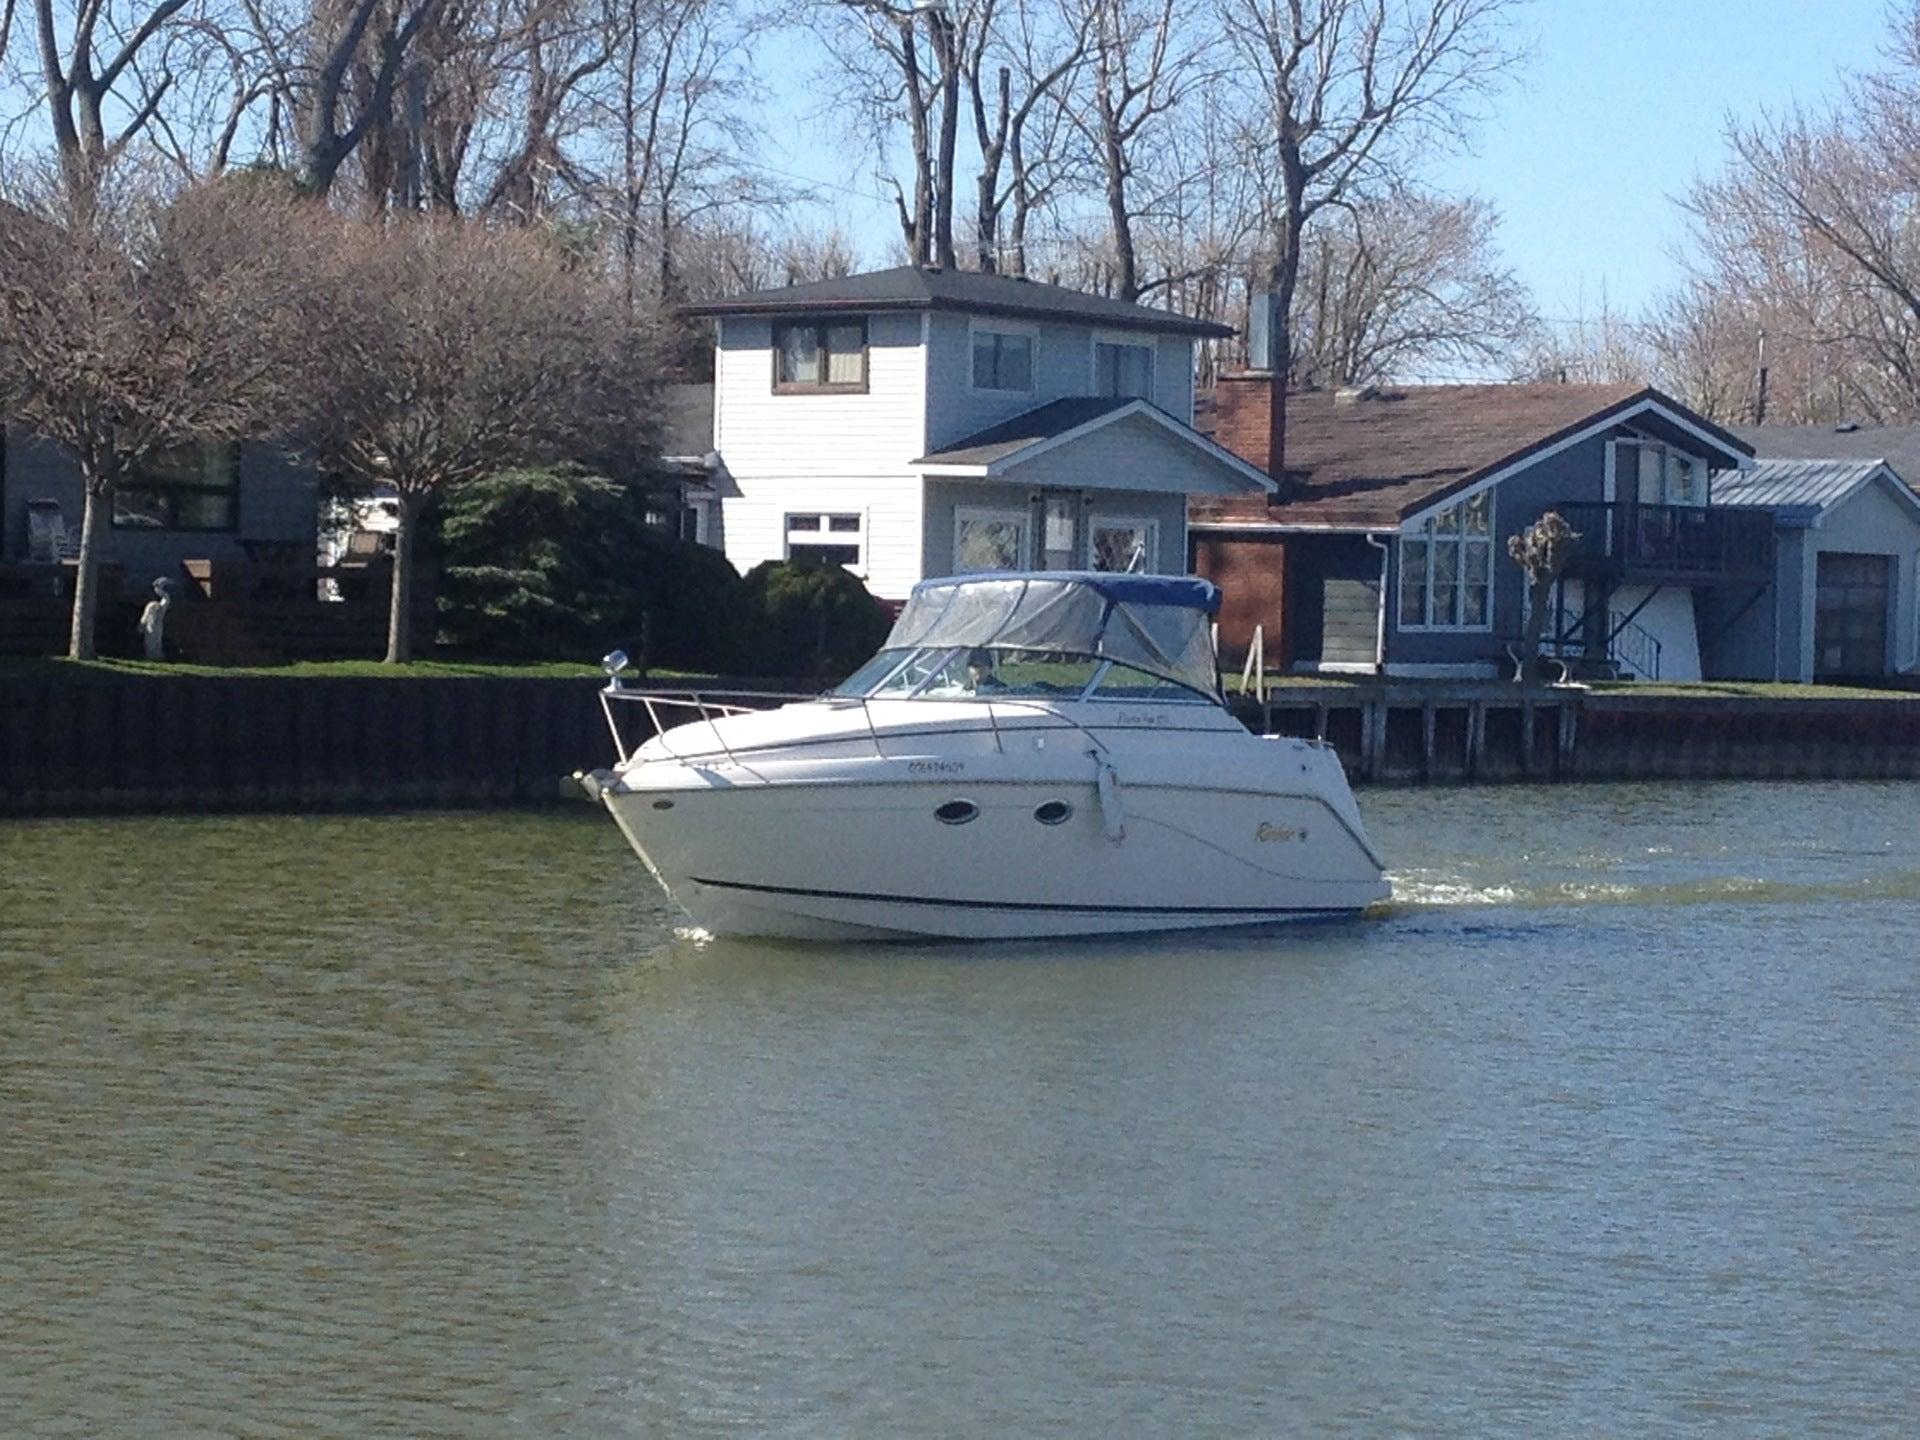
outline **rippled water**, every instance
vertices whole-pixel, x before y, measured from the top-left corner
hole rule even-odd
[[[1920,786],[1411,790],[1362,796],[1401,897],[1377,918],[1277,935],[1119,943],[826,951],[687,939],[608,823],[592,813],[87,822],[0,826],[0,1431],[9,1434],[463,1435],[1914,1434],[1920,1407]]]

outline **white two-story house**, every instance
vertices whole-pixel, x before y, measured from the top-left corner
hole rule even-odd
[[[808,556],[843,563],[882,599],[899,600],[923,577],[989,570],[1104,569],[1187,572],[1187,496],[1257,494],[1273,489],[1265,473],[1193,430],[1193,343],[1232,332],[1209,322],[1047,284],[977,273],[903,268],[771,290],[689,307],[717,324],[711,498],[698,499],[695,532],[745,570],[764,561]]]

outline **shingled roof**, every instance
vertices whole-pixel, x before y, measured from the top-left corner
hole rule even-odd
[[[1739,439],[1647,387],[1628,385],[1491,384],[1379,388],[1354,394],[1324,391],[1298,392],[1289,397],[1285,498],[1269,505],[1234,496],[1194,500],[1193,523],[1338,530],[1391,529],[1431,503],[1598,423],[1658,403],[1736,454],[1752,453]],[[1265,375],[1224,376],[1216,387],[1212,425],[1219,443],[1266,468],[1269,382]]]
[[[966,271],[902,267],[766,290],[686,305],[682,312],[691,316],[815,314],[942,310],[1076,321],[1114,328],[1168,332],[1200,337],[1226,338],[1235,333],[1230,327],[1152,307],[1023,278]]]

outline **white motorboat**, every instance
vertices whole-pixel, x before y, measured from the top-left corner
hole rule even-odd
[[[1229,713],[1220,690],[1210,626],[1220,593],[1201,579],[1053,572],[932,580],[917,586],[882,650],[840,687],[817,699],[754,712],[691,693],[629,690],[615,676],[602,694],[622,763],[579,779],[606,806],[642,861],[699,926],[714,934],[820,938],[946,937],[980,939],[1101,934],[1244,925],[1357,912],[1390,892],[1335,753],[1319,741],[1254,736]],[[620,714],[640,705],[658,733],[629,754],[621,737]],[[663,729],[672,706],[691,707],[694,719]]]

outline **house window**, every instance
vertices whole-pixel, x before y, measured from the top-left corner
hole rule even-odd
[[[995,330],[976,326],[972,333],[972,387],[977,390],[1029,393],[1033,387],[1033,359],[1034,337],[1029,332]]]
[[[856,513],[827,514],[814,512],[788,514],[785,519],[785,552],[787,560],[827,564],[836,564],[855,569],[861,566],[864,535],[863,517]]]
[[[1157,525],[1153,520],[1137,519],[1102,518],[1092,521],[1090,528],[1091,568],[1098,571],[1149,573],[1154,570],[1158,544]]]
[[[957,574],[1020,569],[1025,565],[1028,546],[1028,518],[1025,511],[958,509],[955,513],[953,570]]]
[[[1095,387],[1097,395],[1150,399],[1153,391],[1153,349],[1149,345],[1121,342],[1095,341],[1094,352]]]
[[[231,444],[182,446],[153,455],[115,488],[112,521],[115,528],[184,531],[230,531],[236,528],[238,507],[239,447]]]
[[[1451,506],[1426,520],[1418,533],[1400,539],[1398,622],[1402,630],[1440,629],[1481,630],[1492,628],[1493,492],[1489,488]]]
[[[847,321],[802,321],[774,326],[774,390],[801,393],[865,391],[867,384],[867,328],[864,320]]]
[[[1707,503],[1706,466],[1701,460],[1658,441],[1638,437],[1613,442],[1614,500],[1621,502],[1668,506],[1699,506]]]
[[[701,515],[699,506],[689,503],[675,503],[665,497],[646,510],[644,519],[647,525],[681,540],[698,543],[701,539]]]

